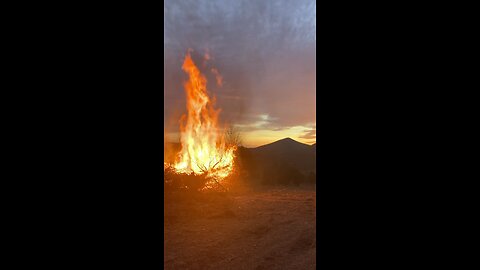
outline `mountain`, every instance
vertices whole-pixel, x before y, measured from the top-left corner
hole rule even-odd
[[[303,144],[290,138],[285,138],[275,142],[254,148],[249,148],[254,158],[260,163],[271,163],[282,164],[293,167],[301,171],[316,171],[316,144],[312,145]]]
[[[301,148],[306,149],[310,147],[310,145],[304,144],[292,139],[289,137],[283,139],[267,144],[253,148],[254,149],[271,149],[275,151],[279,150],[282,151],[286,150],[290,148]]]

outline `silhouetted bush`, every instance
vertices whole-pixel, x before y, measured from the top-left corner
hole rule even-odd
[[[164,168],[164,187],[166,192],[173,191],[183,190],[192,191],[197,191],[205,187],[207,180],[204,174],[200,175],[192,174],[176,173],[172,166],[168,166]]]
[[[179,189],[183,186],[180,179],[171,166],[168,166],[164,168],[164,189],[166,192]]]
[[[258,167],[257,162],[253,157],[251,152],[249,150],[242,147],[239,147],[236,152],[235,167],[239,172],[239,177],[245,181],[249,182],[255,179],[260,178],[261,172]]]
[[[305,178],[303,174],[296,168],[285,163],[279,162],[272,162],[268,164],[265,164],[262,170],[261,184],[266,185],[293,185],[297,186],[304,182]]]
[[[293,167],[287,166],[284,171],[284,178],[288,179],[286,183],[287,184],[292,184],[296,186],[298,186],[303,182],[304,182],[305,177],[304,176],[299,170]]]

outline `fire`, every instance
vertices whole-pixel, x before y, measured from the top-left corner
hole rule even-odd
[[[187,114],[182,116],[180,127],[181,134],[180,138],[182,147],[179,153],[174,167],[177,172],[199,174],[206,173],[208,177],[215,177],[217,181],[222,180],[230,174],[233,169],[235,146],[227,145],[224,134],[218,124],[218,120],[220,109],[214,109],[215,98],[210,99],[207,90],[207,79],[199,70],[192,59],[189,50],[185,58],[182,68],[189,76],[189,80],[185,82],[184,86],[186,93],[186,100]]]

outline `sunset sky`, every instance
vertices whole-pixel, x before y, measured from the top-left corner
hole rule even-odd
[[[183,83],[188,77],[182,70],[182,64],[188,49],[193,49],[192,58],[202,72],[207,77],[209,93],[217,99],[216,108],[221,108],[220,122],[233,125],[240,131],[244,147],[254,147],[288,137],[310,145],[316,142],[316,108],[315,99],[316,93],[315,58],[316,28],[315,17],[315,0],[292,1],[286,0],[275,1],[197,0],[165,1],[164,85],[165,129],[167,140],[174,141],[178,139],[179,119],[185,111],[185,93]],[[216,72],[223,78],[221,88],[217,83]],[[210,59],[204,58],[207,53]]]

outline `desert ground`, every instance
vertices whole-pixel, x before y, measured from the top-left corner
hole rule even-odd
[[[316,197],[315,186],[307,187],[294,187],[254,189],[250,189],[239,192],[213,193],[197,193],[193,194],[181,193],[165,194],[164,235],[164,269],[300,269],[304,270],[316,268]]]

